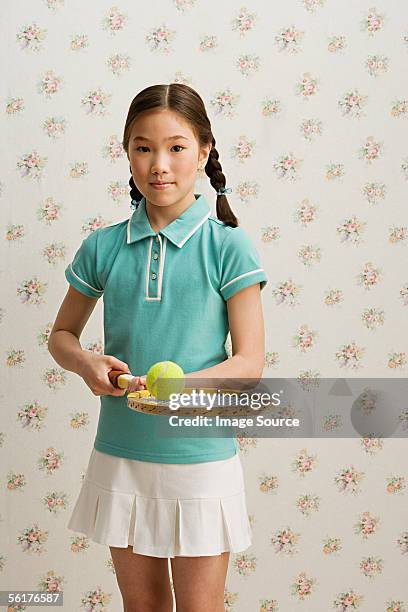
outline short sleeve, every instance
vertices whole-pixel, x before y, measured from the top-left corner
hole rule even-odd
[[[65,276],[68,282],[76,289],[80,292],[89,297],[98,298],[102,296],[103,292],[103,288],[98,277],[97,270],[97,245],[98,233],[97,230],[84,239],[80,247],[77,251],[72,261],[65,270]]]
[[[268,281],[264,270],[262,267],[258,253],[252,241],[239,226],[232,229],[222,243],[220,257],[221,275],[220,292],[225,301],[241,290],[254,284],[260,283],[261,290],[265,287]]]

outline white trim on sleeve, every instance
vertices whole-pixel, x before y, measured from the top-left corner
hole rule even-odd
[[[251,275],[265,270],[262,268],[260,268],[253,271],[245,273],[241,275],[240,275],[226,283],[220,290],[222,290],[224,289],[231,284],[249,275]]]
[[[89,284],[82,280],[74,271],[72,267],[72,262],[69,267],[72,273],[77,280],[84,285],[93,290],[99,293],[103,293],[103,290],[100,290],[93,287]]]

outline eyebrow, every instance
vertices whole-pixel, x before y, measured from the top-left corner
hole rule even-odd
[[[181,135],[174,135],[164,140],[170,140],[177,139],[182,138],[180,139],[190,140],[186,137]],[[134,142],[136,140],[149,141],[149,139],[143,136],[135,136],[133,139]]]

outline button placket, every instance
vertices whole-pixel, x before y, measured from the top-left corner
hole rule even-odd
[[[159,275],[162,252],[162,245],[158,234],[150,243],[150,249],[148,262],[147,279],[147,293],[146,297],[150,299],[160,299],[160,294],[161,292],[159,284]],[[160,253],[156,250],[159,249]],[[156,244],[158,241],[159,245]]]
[[[151,277],[152,281],[157,279],[158,261],[159,256],[157,252],[158,251],[153,251],[153,256],[151,266]],[[156,238],[156,242],[159,240],[158,235]]]

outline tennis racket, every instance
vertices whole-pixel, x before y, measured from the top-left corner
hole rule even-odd
[[[200,388],[194,387],[185,387],[182,393],[187,394],[192,398],[190,405],[183,405],[176,409],[172,400],[160,400],[153,396],[148,389],[127,393],[127,404],[129,409],[148,414],[154,414],[166,416],[176,415],[185,416],[199,416],[203,415],[212,416],[243,416],[243,413],[248,414],[248,406],[240,405],[240,396],[249,394],[241,389],[226,388],[218,389],[204,387]],[[123,371],[111,370],[108,374],[110,380],[116,388],[127,389],[130,381],[134,376],[130,373],[123,373]],[[258,409],[256,413],[261,413],[273,404],[268,404]],[[195,396],[196,400],[193,404],[193,393],[194,389],[198,393],[202,392],[199,397]],[[209,399],[216,395],[215,399]]]

